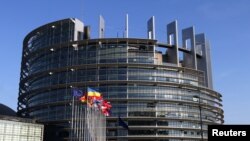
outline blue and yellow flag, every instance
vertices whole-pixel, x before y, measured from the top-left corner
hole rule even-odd
[[[88,89],[87,93],[88,91],[87,96],[90,97],[101,97],[101,93],[93,89],[88,87]]]

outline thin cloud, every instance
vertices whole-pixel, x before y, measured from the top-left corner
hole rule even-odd
[[[208,18],[211,20],[221,20],[230,19],[234,20],[232,18],[242,17],[244,15],[248,15],[250,11],[249,4],[250,4],[249,2],[235,1],[231,2],[229,1],[227,2],[211,2],[203,4],[198,7],[197,8],[197,12],[201,14],[206,18]]]
[[[238,72],[235,70],[229,70],[227,71],[221,72],[218,76],[218,78],[225,78],[230,77],[236,73]]]

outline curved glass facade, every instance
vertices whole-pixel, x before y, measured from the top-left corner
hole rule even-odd
[[[71,88],[76,87],[83,89],[87,87],[92,87],[98,89],[103,95],[107,99],[112,102],[112,112],[111,116],[107,118],[107,139],[111,141],[117,140],[122,141],[132,141],[136,140],[153,141],[183,141],[200,140],[202,131],[205,139],[207,138],[207,125],[212,124],[223,124],[223,112],[221,102],[221,95],[205,86],[205,76],[203,71],[180,66],[167,62],[168,59],[159,46],[156,40],[128,38],[80,39],[81,32],[76,33],[75,29],[76,23],[69,19],[48,24],[37,29],[32,32],[25,38],[24,42],[18,108],[18,114],[25,116],[30,116],[34,117],[43,123],[60,125],[60,130],[53,132],[59,132],[60,140],[69,140],[68,135],[71,117],[71,108],[70,104],[72,99]],[[118,115],[129,125],[130,131],[124,129],[118,125]]]

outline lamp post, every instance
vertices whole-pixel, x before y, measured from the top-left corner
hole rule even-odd
[[[204,140],[203,135],[203,123],[202,119],[201,106],[201,102],[199,101],[201,101],[200,97],[200,93],[199,92],[199,96],[193,96],[193,101],[197,101],[198,100],[199,104],[198,108],[199,107],[200,121],[200,127],[201,137],[202,141]]]

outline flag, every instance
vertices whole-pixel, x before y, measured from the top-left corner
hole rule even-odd
[[[101,93],[93,89],[88,87],[88,97],[101,97]]]
[[[85,103],[87,100],[86,94],[82,96],[78,99],[83,103]]]
[[[79,89],[75,88],[74,88],[72,92],[73,92],[73,96],[76,97],[81,97],[83,95],[83,91]]]
[[[101,109],[98,107],[100,107],[103,101],[102,95],[101,97],[90,97],[93,103],[94,107],[99,108],[97,109]]]
[[[102,105],[107,109],[110,110],[112,107],[110,103],[111,102],[109,102],[105,100],[104,100]]]
[[[94,103],[98,104],[98,105],[102,104],[103,100],[103,98],[101,97],[90,97],[90,98],[93,102]]]
[[[129,130],[129,128],[126,122],[123,121],[120,117],[119,115],[119,126],[121,126],[126,129]]]
[[[110,102],[107,101],[103,99],[102,95],[101,93],[97,91],[92,88],[89,88],[88,86],[87,90],[87,94],[86,94],[79,99],[83,102],[87,102],[87,104],[89,107],[93,107],[97,108],[101,113],[102,111],[102,114],[106,116],[110,116],[112,106],[111,106]]]
[[[109,110],[105,110],[101,113],[103,113],[103,115],[108,116],[110,116],[110,111]]]
[[[105,100],[104,100],[100,108],[100,109],[103,114],[103,115],[108,116],[110,116],[111,111],[111,107],[112,107],[109,102],[108,102]]]

